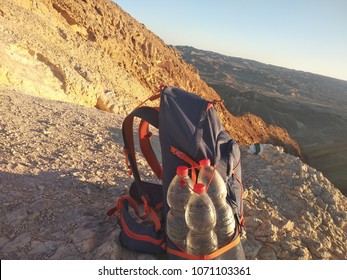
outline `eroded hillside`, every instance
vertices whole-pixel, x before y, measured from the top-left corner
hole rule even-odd
[[[89,106],[94,106],[100,109],[122,115],[130,112],[136,106],[155,92],[161,84],[176,85],[211,100],[220,100],[218,94],[203,81],[194,67],[184,62],[178,53],[140,23],[134,19],[117,5],[109,0],[96,1],[92,0],[75,1],[71,0],[12,0],[0,3],[0,22],[1,48],[0,82],[32,95],[58,100],[67,101]],[[258,142],[265,142],[284,146],[287,151],[295,155],[302,155],[299,146],[284,129],[265,124],[260,118],[251,115],[241,118],[235,118],[221,104],[219,110],[224,125],[228,132],[243,145]]]

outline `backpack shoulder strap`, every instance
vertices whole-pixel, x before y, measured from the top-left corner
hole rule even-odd
[[[124,152],[126,156],[127,160],[127,165],[132,173],[134,177],[137,189],[142,198],[143,197],[148,198],[143,190],[142,186],[142,181],[138,170],[135,153],[135,148],[133,131],[134,125],[134,118],[137,117],[141,119],[139,130],[140,142],[140,146],[143,153],[150,166],[158,177],[160,177],[162,173],[160,164],[154,153],[150,143],[150,135],[148,131],[149,124],[155,127],[155,128],[159,128],[159,114],[158,109],[147,106],[143,106],[135,109],[124,119],[122,126],[122,131],[124,143]]]
[[[142,153],[151,168],[156,175],[159,179],[162,179],[162,168],[153,150],[151,143],[152,134],[149,130],[149,125],[150,123],[144,119],[142,119],[139,125],[139,142]],[[153,108],[158,111],[160,109],[158,108]]]

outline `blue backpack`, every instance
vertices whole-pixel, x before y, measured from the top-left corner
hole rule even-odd
[[[228,134],[223,128],[215,108],[216,102],[208,101],[194,94],[175,87],[163,87],[159,94],[149,100],[161,99],[159,107],[142,106],[135,109],[123,121],[122,129],[127,166],[135,179],[129,189],[129,193],[118,198],[115,207],[109,210],[108,215],[115,215],[121,229],[119,237],[120,244],[129,250],[158,255],[166,254],[168,259],[215,259],[226,253],[234,252],[234,259],[244,259],[240,235],[244,226],[243,214],[240,154],[239,146]],[[175,175],[177,166],[184,165],[191,167],[190,177],[195,181],[200,168],[198,161],[208,158],[225,180],[227,189],[227,201],[232,207],[236,221],[236,227],[235,234],[228,244],[209,255],[199,256],[191,255],[182,251],[170,241],[166,234],[166,216],[169,210],[166,197],[169,184]],[[141,119],[138,130],[139,142],[139,148],[156,176],[163,184],[156,184],[142,180],[140,174],[136,160],[134,134],[134,117]],[[152,147],[150,125],[159,130],[159,138],[161,150],[161,157],[159,161]]]

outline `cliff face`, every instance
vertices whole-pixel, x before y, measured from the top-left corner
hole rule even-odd
[[[51,99],[67,101],[94,107],[121,115],[125,115],[144,100],[157,91],[161,84],[175,85],[198,94],[210,100],[220,100],[218,94],[203,81],[201,80],[197,71],[193,66],[184,62],[176,50],[168,46],[158,37],[112,2],[107,0],[98,1],[50,0],[13,0],[0,3],[1,41],[1,49],[0,82],[22,90],[26,93]],[[284,146],[285,150],[299,156],[302,155],[300,148],[284,129],[266,124],[259,118],[252,115],[241,118],[235,118],[220,104],[220,116],[227,131],[240,143],[249,144],[256,142],[265,142]]]
[[[86,28],[77,22],[79,15],[67,10],[66,5],[69,1],[5,1],[1,6],[2,46],[1,82],[22,89],[27,93],[52,99],[68,101],[89,106],[95,106],[99,97],[103,98],[105,90],[112,89],[114,98],[119,102],[112,102],[114,113],[124,114],[127,107],[132,107],[134,102],[139,102],[148,95],[148,91],[136,78],[131,75],[94,42],[86,37],[88,33]],[[70,1],[70,4],[78,7],[82,4],[90,6],[81,1]]]

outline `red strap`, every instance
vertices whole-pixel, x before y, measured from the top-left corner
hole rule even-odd
[[[183,152],[179,150],[173,146],[171,146],[170,149],[171,152],[179,158],[186,162],[187,163],[192,167],[191,172],[192,173],[191,178],[194,184],[196,183],[196,170],[194,169],[200,169],[200,165],[197,163],[187,155]]]
[[[206,187],[207,191],[208,190],[214,177],[216,173],[216,168],[217,167],[213,166],[214,168],[212,176],[211,176],[209,181]]]
[[[126,164],[129,169],[129,175],[131,176],[133,172],[132,173],[132,168],[130,164],[129,163],[129,157],[136,159],[135,156],[135,149],[133,135],[133,122],[134,116],[130,115],[129,115],[124,119],[123,124],[123,132],[123,136],[124,140],[128,143],[128,148],[124,147],[123,151],[126,157]],[[135,165],[136,165],[136,160],[134,161]]]
[[[239,167],[241,160],[239,160],[236,166],[233,168],[232,173],[233,174],[235,175],[235,171],[237,167]]]
[[[142,187],[142,182],[138,168],[136,159],[135,154],[135,149],[133,133],[133,129],[134,117],[137,117],[141,119],[144,119],[152,125],[158,128],[159,126],[158,110],[155,108],[145,106],[147,107],[142,107],[135,110],[124,119],[122,126],[123,139],[125,144],[126,162],[127,166],[132,170],[132,174],[135,180],[137,190],[140,195],[146,195]]]
[[[120,219],[122,227],[125,233],[130,237],[134,239],[145,241],[151,243],[155,245],[161,245],[164,243],[164,239],[155,239],[151,237],[150,236],[137,234],[131,231],[125,221],[123,216],[121,216]]]
[[[127,148],[123,147],[123,152],[125,156],[125,163],[128,169],[128,175],[131,176],[133,172],[132,173],[131,165],[129,163],[129,150]]]
[[[153,101],[159,99],[161,95],[161,90],[160,93],[156,95],[151,96],[149,99],[151,101]]]
[[[155,227],[156,231],[158,231],[159,230],[161,225],[158,216],[153,214],[154,210],[153,209],[149,207],[149,211],[147,208],[148,208],[148,203],[144,206],[146,214],[141,216],[139,215],[138,206],[137,202],[132,198],[128,195],[125,195],[120,197],[117,201],[117,205],[106,213],[110,216],[114,214],[117,211],[121,212],[123,208],[123,204],[124,200],[128,201],[130,205],[134,210],[137,215],[142,219],[144,219],[144,216],[148,217],[148,211],[149,213],[150,218],[151,217]],[[158,240],[146,235],[143,235],[132,232],[125,221],[123,215],[117,215],[121,223],[123,229],[128,236],[135,239],[144,241],[149,242],[156,245],[160,245],[164,243],[163,239]],[[144,198],[143,199],[146,201]]]
[[[118,209],[118,207],[116,206],[107,211],[107,216],[111,216],[115,214],[115,213]]]
[[[164,89],[164,88],[168,86],[167,84],[161,84],[159,90],[158,89],[159,95]]]
[[[154,101],[160,98],[162,90],[167,86],[163,84],[161,84],[158,92],[160,93],[153,95],[146,99],[137,106],[136,108],[138,108],[145,104],[148,101]]]
[[[149,124],[146,120],[141,120],[139,127],[139,141],[141,150],[150,167],[159,179],[162,179],[162,168],[152,148],[150,140],[151,134],[148,129],[149,128]]]
[[[150,217],[154,224],[156,232],[157,230],[158,232],[161,228],[161,223],[159,218],[155,210],[149,206],[147,201],[145,197],[143,196],[141,197],[144,204],[144,214],[140,215],[139,210],[138,203],[129,195],[124,195],[117,199],[116,206],[111,209],[107,212],[108,217],[109,216],[113,215],[116,211],[121,211],[122,209],[124,200],[126,200],[134,210],[136,215],[143,220],[148,219],[146,218]],[[159,203],[156,208],[160,208]]]
[[[157,213],[158,212],[162,209],[163,205],[163,202],[159,202],[155,207],[154,209]]]
[[[187,163],[191,165],[191,166],[195,168],[200,169],[200,165],[197,163],[191,158],[183,152],[179,150],[173,146],[171,146],[170,149],[170,151],[178,157],[183,160]]]
[[[175,250],[167,247],[166,249],[168,253],[178,256],[185,259],[194,260],[211,260],[223,254],[236,246],[240,243],[240,235],[238,235],[236,239],[231,242],[227,245],[219,249],[208,255],[204,255],[200,256],[189,254],[185,252]]]
[[[142,219],[144,219],[147,217],[144,215],[140,215],[139,211],[138,204],[130,195],[124,195],[120,197],[119,197],[117,201],[117,206],[116,206],[119,211],[122,209],[122,204],[124,200],[127,200],[130,205],[134,210],[136,215]]]
[[[206,110],[207,111],[213,107],[214,107],[214,104],[212,103],[208,103]]]
[[[155,230],[158,231],[161,229],[161,223],[159,218],[157,214],[148,204],[147,200],[143,195],[141,198],[144,203],[144,209],[147,216],[147,218],[149,214],[149,216],[153,222],[155,227]]]

